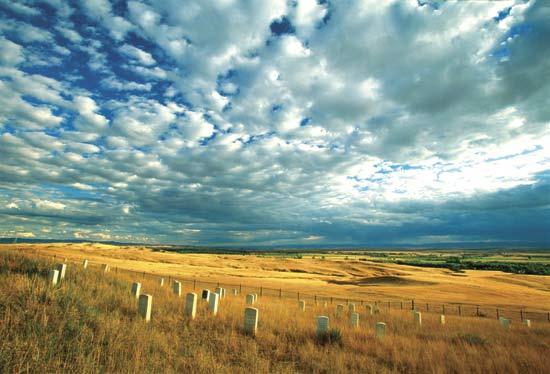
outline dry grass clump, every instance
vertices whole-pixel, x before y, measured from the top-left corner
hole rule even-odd
[[[221,300],[218,315],[210,316],[205,301],[199,300],[196,320],[190,321],[183,313],[185,297],[177,298],[166,283],[162,288],[157,281],[136,279],[142,283],[142,292],[153,295],[153,320],[146,325],[137,315],[137,302],[131,295],[131,283],[136,280],[127,275],[106,273],[92,267],[85,271],[79,265],[69,264],[65,281],[56,287],[46,286],[47,271],[55,266],[53,262],[14,252],[0,251],[0,372],[156,372],[324,372],[328,373],[349,372],[400,372],[545,373],[550,365],[550,325],[539,323],[529,329],[515,323],[510,330],[505,330],[494,320],[447,316],[447,325],[440,326],[437,315],[423,315],[423,326],[415,326],[411,311],[393,311],[369,316],[364,306],[357,306],[361,316],[359,329],[349,327],[347,315],[339,319],[335,316],[335,305],[324,306],[308,304],[304,313],[298,310],[298,300],[261,297],[255,306],[259,309],[258,335],[254,338],[243,334],[244,295],[228,296]],[[315,315],[328,315],[332,330],[340,332],[340,337],[320,342],[315,333]],[[374,338],[374,326],[377,321],[386,321],[388,330],[385,339]],[[184,293],[193,291],[184,287]]]

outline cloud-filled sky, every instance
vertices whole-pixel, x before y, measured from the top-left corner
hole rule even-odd
[[[200,245],[279,246],[328,246],[479,245],[550,246],[550,3],[545,1],[298,1],[252,0],[149,1],[63,0],[25,1],[0,0],[0,237],[109,240]]]

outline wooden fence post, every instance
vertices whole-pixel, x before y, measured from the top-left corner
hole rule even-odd
[[[282,296],[282,289],[279,289],[279,298],[283,297]]]
[[[414,298],[411,303],[411,310],[414,310],[415,309],[415,305]]]
[[[193,282],[193,288],[195,291],[196,287],[196,279],[194,279]]]
[[[480,317],[478,316],[480,316],[479,309],[479,304],[476,308],[476,316]]]
[[[498,320],[500,317],[499,309],[497,307],[496,310],[496,314]]]
[[[263,287],[260,287],[260,296],[263,296]]]
[[[461,315],[461,305],[459,305],[458,308],[458,313],[460,317]]]

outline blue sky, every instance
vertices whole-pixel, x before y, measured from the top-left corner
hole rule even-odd
[[[277,246],[546,246],[550,245],[550,44],[550,4],[543,1],[243,1],[221,0],[187,1],[0,1],[0,237],[107,240],[200,245]]]

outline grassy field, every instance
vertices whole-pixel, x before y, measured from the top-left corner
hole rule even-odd
[[[259,330],[255,339],[242,333],[244,296],[229,296],[221,301],[218,316],[210,316],[204,303],[199,303],[197,318],[192,322],[183,315],[184,298],[177,298],[166,285],[162,288],[157,281],[144,280],[142,291],[153,295],[153,317],[148,325],[137,316],[136,301],[131,297],[130,289],[133,278],[125,274],[103,273],[97,268],[82,269],[79,265],[69,264],[66,278],[57,288],[46,285],[46,274],[54,265],[53,261],[35,256],[29,251],[1,250],[0,255],[0,366],[1,372],[211,372],[403,372],[544,373],[550,364],[550,324],[535,324],[529,329],[518,323],[513,323],[511,330],[506,330],[494,320],[448,316],[446,326],[439,325],[437,315],[424,315],[422,326],[415,326],[410,311],[391,311],[369,316],[364,307],[360,309],[360,329],[348,327],[347,318],[336,319],[334,307],[308,304],[305,312],[299,311],[297,300],[262,297],[257,304],[259,311]],[[323,345],[315,338],[315,319],[316,315],[328,315],[331,320],[331,327],[340,331],[341,340]],[[374,323],[382,320],[388,325],[388,336],[383,339],[374,338]]]
[[[26,253],[61,258],[79,262],[85,259],[98,263],[108,263],[113,267],[147,273],[255,287],[265,287],[328,296],[339,296],[345,298],[365,300],[416,300],[420,303],[468,303],[493,308],[527,309],[535,311],[547,312],[550,304],[550,277],[546,276],[504,273],[500,271],[467,270],[456,272],[449,269],[374,262],[379,256],[366,257],[365,253],[302,254],[300,259],[295,254],[286,256],[279,254],[247,255],[178,253],[155,250],[142,247],[124,247],[98,244],[74,243],[70,244],[21,244],[16,247]],[[0,249],[14,248],[14,245],[0,245]],[[439,254],[419,252],[418,256]],[[389,258],[398,258],[397,252]]]

